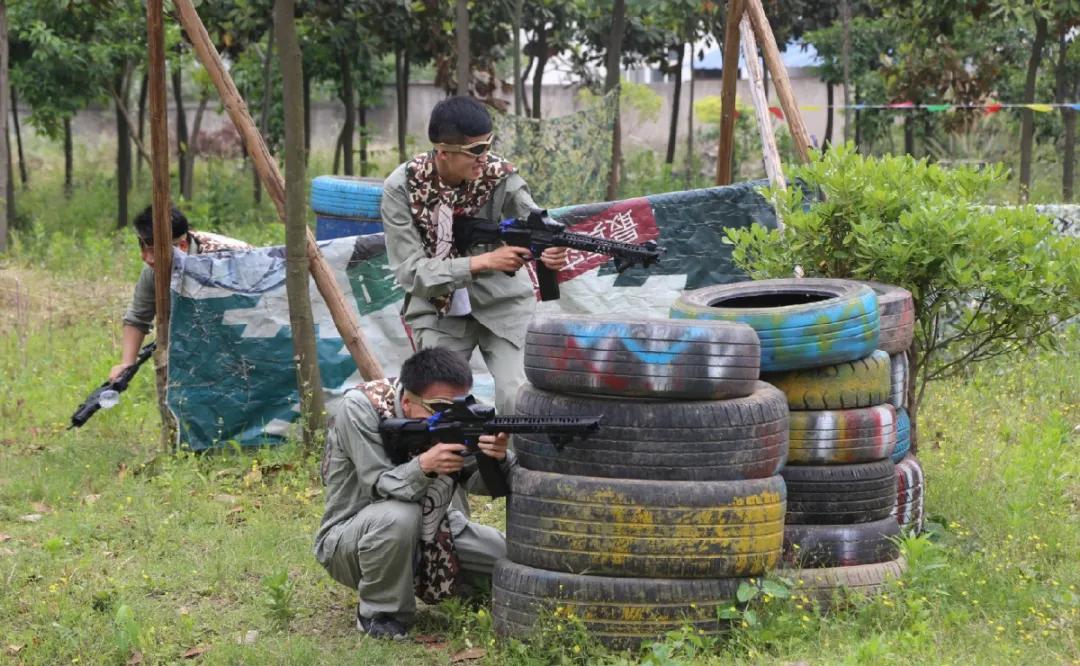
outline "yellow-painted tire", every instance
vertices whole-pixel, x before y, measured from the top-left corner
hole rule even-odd
[[[891,386],[889,353],[877,349],[870,355],[858,360],[806,369],[785,372],[764,374],[761,379],[775,386],[787,396],[789,408],[793,410],[824,410],[862,408],[882,404],[888,400]]]
[[[715,579],[618,578],[603,576],[568,574],[520,565],[504,559],[496,564],[493,575],[492,611],[495,631],[501,636],[527,640],[535,629],[538,617],[544,613],[552,614],[556,622],[566,620],[567,616],[581,620],[591,636],[610,648],[636,650],[642,643],[662,638],[666,633],[689,625],[702,635],[716,636],[725,628],[718,620],[718,610],[734,605],[741,578]]]
[[[750,480],[710,482],[630,480],[566,475],[518,468],[514,472],[507,516],[507,555],[512,562],[549,570],[625,577],[690,578],[746,577],[759,575],[774,567],[782,553],[786,491],[781,476]]]

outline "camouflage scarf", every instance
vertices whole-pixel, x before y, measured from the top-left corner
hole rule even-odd
[[[421,239],[426,256],[437,258],[455,258],[460,256],[453,243],[452,220],[453,215],[473,215],[488,202],[499,184],[515,171],[513,165],[501,158],[489,153],[481,177],[466,181],[456,188],[445,185],[438,176],[432,152],[417,155],[406,165],[406,182],[410,200],[410,209],[413,221],[420,231]],[[430,298],[440,316],[445,315],[450,308],[452,293]],[[445,207],[450,214],[438,215],[439,210]]]
[[[460,564],[454,548],[454,541],[448,518],[448,510],[457,483],[449,476],[440,475],[430,483],[421,504],[422,513],[420,546],[414,558],[414,593],[427,604],[434,604],[454,593],[460,570]],[[386,419],[396,417],[395,404],[399,388],[396,382],[385,380],[374,380],[360,387],[381,418]]]
[[[195,231],[193,230],[189,232],[195,241],[199,254],[227,251],[241,251],[253,249],[253,246],[245,242],[215,233],[209,232]]]

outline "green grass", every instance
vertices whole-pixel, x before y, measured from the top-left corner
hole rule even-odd
[[[438,642],[387,645],[361,638],[352,626],[354,595],[325,575],[310,552],[323,501],[316,458],[291,447],[205,457],[160,455],[152,373],[143,370],[116,409],[99,413],[81,430],[65,431],[69,415],[119,357],[118,320],[139,264],[131,235],[111,236],[111,188],[106,178],[80,173],[76,195],[64,202],[55,171],[41,170],[19,204],[34,228],[0,267],[0,653],[5,659],[30,664],[125,664],[137,651],[146,663],[184,662],[185,651],[205,648],[200,663],[279,663],[446,664],[460,648],[482,646],[487,664],[610,663],[1017,664],[1080,663],[1080,336],[1075,327],[1059,336],[1061,351],[1036,351],[980,367],[965,378],[931,386],[922,412],[920,457],[926,471],[933,536],[904,542],[910,568],[903,580],[878,599],[856,602],[825,615],[797,599],[755,600],[760,622],[715,641],[676,635],[635,655],[608,653],[589,643],[572,621],[551,621],[535,644],[493,642],[489,612],[453,604],[422,611],[418,631]],[[206,171],[195,200],[236,212],[234,220],[209,228],[265,243],[281,233],[269,208],[250,209],[249,175],[236,172],[211,187]],[[506,519],[502,504],[479,501],[479,519],[498,526]]]

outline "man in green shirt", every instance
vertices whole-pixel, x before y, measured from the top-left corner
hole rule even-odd
[[[472,376],[467,362],[459,353],[439,347],[419,351],[403,363],[398,381],[374,380],[348,392],[332,414],[320,471],[325,485],[325,510],[315,541],[315,556],[335,580],[358,591],[357,628],[377,638],[403,639],[416,611],[415,595],[431,603],[454,593],[458,576],[463,570],[490,576],[496,560],[506,555],[505,538],[497,529],[468,521],[466,491],[488,494],[473,457],[463,458],[464,444],[443,442],[401,464],[393,464],[385,449],[378,428],[385,418],[426,418],[471,390]],[[507,434],[481,436],[478,454],[497,459],[504,474],[511,474],[514,456],[507,449]]]
[[[122,352],[121,361],[111,369],[109,379],[114,382],[124,369],[135,362],[145,337],[149,332],[156,314],[156,300],[155,293],[152,207],[148,206],[134,220],[133,225],[139,240],[140,252],[145,265],[136,284],[132,299],[123,317],[123,323],[121,347]],[[243,250],[252,249],[250,245],[241,241],[216,234],[191,230],[188,221],[181,211],[172,206],[171,211],[172,245],[181,252],[190,255],[227,250]]]
[[[435,148],[399,166],[385,181],[381,210],[390,265],[401,288],[407,293],[404,315],[419,348],[444,347],[469,356],[478,346],[495,381],[497,412],[511,414],[518,387],[524,382],[523,351],[526,324],[535,310],[535,296],[527,270],[520,270],[532,258],[528,249],[508,246],[477,246],[464,256],[454,247],[452,221],[456,214],[496,220],[527,216],[535,206],[525,182],[510,163],[490,153],[493,123],[484,105],[470,97],[452,97],[437,103],[432,112],[427,133]],[[550,248],[540,258],[546,266],[556,271],[567,265],[566,248]]]

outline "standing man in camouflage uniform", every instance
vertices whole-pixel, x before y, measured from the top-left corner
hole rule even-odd
[[[493,123],[484,105],[470,97],[452,97],[437,103],[430,117],[428,135],[435,148],[399,166],[385,181],[381,210],[390,265],[407,296],[403,314],[419,348],[446,347],[469,357],[478,346],[495,381],[497,411],[504,414],[512,413],[518,387],[524,382],[523,351],[526,324],[535,310],[535,298],[531,281],[523,265],[532,258],[528,249],[508,246],[480,246],[470,249],[471,256],[461,256],[453,244],[452,219],[457,214],[496,220],[527,216],[535,206],[525,182],[510,163],[490,153]],[[551,270],[559,270],[567,264],[566,248],[549,248],[540,258]]]
[[[456,352],[438,347],[419,351],[403,363],[398,381],[376,380],[348,392],[332,414],[321,470],[325,486],[325,511],[316,537],[315,556],[335,580],[358,591],[357,628],[376,638],[403,639],[415,613],[417,595],[430,604],[454,593],[459,574],[464,570],[490,576],[495,562],[506,554],[505,537],[497,529],[468,521],[465,491],[486,493],[480,474],[476,473],[475,457],[463,458],[464,444],[443,442],[399,465],[393,464],[384,448],[378,427],[385,418],[426,418],[471,391],[472,377],[468,363]],[[502,433],[479,437],[480,454],[497,459],[504,474],[510,474],[515,458],[507,449],[508,436]]]
[[[148,206],[134,219],[134,228],[139,240],[141,256],[145,265],[136,284],[131,302],[123,318],[121,362],[111,369],[109,379],[114,382],[125,368],[134,363],[145,337],[149,332],[156,314],[152,207]],[[250,245],[242,241],[211,233],[190,230],[188,220],[177,208],[171,207],[172,245],[181,252],[190,255],[229,250],[244,250],[253,249]]]

